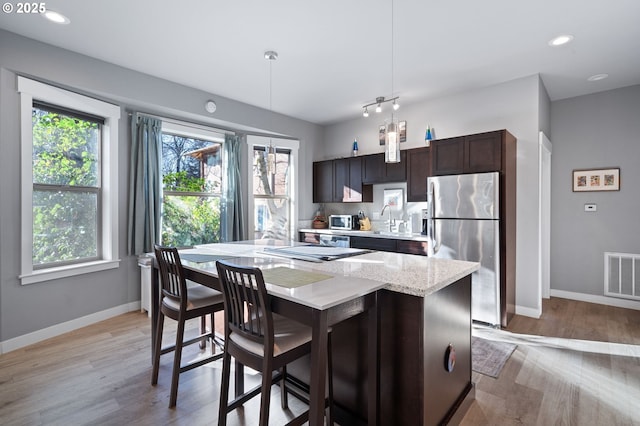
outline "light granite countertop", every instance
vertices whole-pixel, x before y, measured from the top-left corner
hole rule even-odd
[[[285,242],[270,240],[259,240],[236,243],[216,244],[199,246],[189,252],[207,253],[236,256],[228,261],[244,264],[253,264],[263,268],[282,266],[332,275],[331,279],[299,287],[293,290],[277,288],[273,286],[272,290],[285,296],[288,292],[296,294],[296,298],[307,297],[310,305],[326,307],[348,297],[347,293],[365,291],[382,288],[392,291],[420,297],[425,297],[449,285],[479,269],[479,263],[388,252],[368,252],[360,255],[322,262],[312,262],[275,256],[264,249],[268,247],[281,247],[303,245],[295,242]],[[200,268],[215,270],[215,263],[210,261],[211,265],[199,263]]]

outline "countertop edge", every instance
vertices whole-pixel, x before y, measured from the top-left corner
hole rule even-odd
[[[394,239],[399,240],[419,241],[424,242],[428,241],[427,236],[419,233],[404,234],[400,233],[396,234],[382,233],[374,233],[374,231],[344,230],[334,230],[326,228],[317,229],[315,228],[302,228],[297,230],[299,232],[346,236],[358,236],[372,238]]]
[[[426,297],[446,287],[462,278],[480,269],[480,264],[475,262],[457,261],[458,262],[463,262],[469,264],[469,265],[456,271],[456,272],[448,275],[436,283],[426,288],[421,288],[397,284],[393,283],[389,283],[384,289],[395,292],[420,297]]]

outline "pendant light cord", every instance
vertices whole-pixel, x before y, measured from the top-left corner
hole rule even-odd
[[[391,97],[394,98],[394,0],[391,0],[391,90]]]

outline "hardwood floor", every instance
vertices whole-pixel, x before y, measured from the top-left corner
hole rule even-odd
[[[222,367],[221,360],[181,374],[176,409],[168,409],[173,354],[161,357],[158,386],[151,386],[151,356],[150,321],[145,313],[132,312],[0,356],[0,422],[3,426],[16,425],[209,425],[217,424],[219,389]],[[274,386],[272,391],[270,425],[283,424],[305,410],[306,406],[293,397],[289,397],[289,410],[285,412],[280,407],[279,387]],[[260,398],[256,397],[228,416],[228,425],[254,425],[258,423]],[[245,388],[249,389],[259,383],[260,377],[245,368]],[[165,345],[175,338],[175,322],[167,321],[165,327]],[[183,362],[200,355],[197,345],[190,345],[183,354]],[[197,335],[198,320],[190,320],[187,335]]]
[[[517,348],[497,379],[473,372],[473,380],[476,384],[476,399],[461,423],[463,426],[492,425],[640,425],[640,311],[624,309],[557,298],[543,301],[543,316],[538,320],[517,315],[506,330],[497,330],[475,327],[474,334],[487,338],[507,341],[517,344]]]
[[[516,315],[507,330],[475,328],[473,332],[486,338],[511,341],[519,345],[496,380],[473,372],[473,379],[476,384],[476,399],[462,421],[463,426],[486,425],[640,425],[640,311],[629,310],[555,298],[544,302],[542,319],[537,320]],[[216,425],[221,366],[218,362],[181,374],[177,409],[168,409],[171,356],[163,356],[158,386],[151,387],[150,326],[146,314],[133,312],[0,356],[0,424],[5,425]],[[270,425],[282,424],[306,408],[294,398],[290,398],[290,411],[285,412],[279,407],[279,389],[273,386]],[[245,407],[229,415],[230,425],[257,425],[259,398],[254,398]],[[248,387],[260,379],[249,374],[246,379]],[[166,337],[173,331],[168,322]],[[196,331],[197,323],[193,321],[192,330]]]

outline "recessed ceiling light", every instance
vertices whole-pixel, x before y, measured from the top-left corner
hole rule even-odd
[[[547,42],[551,46],[560,46],[568,43],[572,41],[574,37],[571,35],[560,35]]]
[[[50,21],[58,24],[62,24],[65,25],[70,23],[70,22],[69,18],[58,12],[51,10],[46,10],[43,16]]]
[[[606,79],[609,75],[605,73],[600,73],[602,74],[598,74],[590,76],[587,80],[592,82],[601,80]]]

